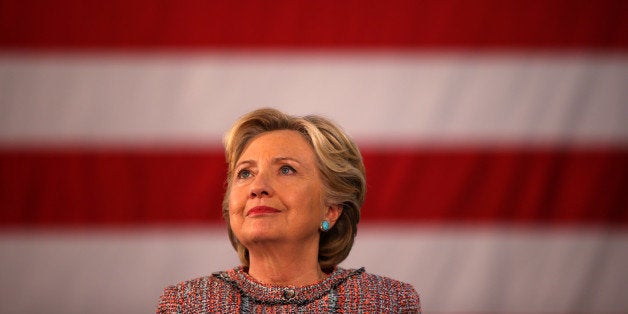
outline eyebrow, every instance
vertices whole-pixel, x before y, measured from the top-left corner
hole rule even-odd
[[[298,164],[301,164],[301,162],[297,159],[290,157],[274,157],[271,163],[274,164],[280,163],[286,161],[290,161],[294,162]],[[238,162],[235,166],[235,168],[237,168],[244,164],[256,164],[256,161],[252,160],[246,160]]]
[[[279,163],[285,161],[291,161],[295,162],[299,164],[301,164],[302,163],[298,160],[294,158],[290,157],[276,157],[272,159],[272,163],[274,164]]]

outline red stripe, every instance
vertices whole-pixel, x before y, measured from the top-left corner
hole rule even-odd
[[[457,149],[386,151],[367,150],[364,154],[368,177],[367,201],[362,211],[364,221],[403,220],[414,222],[445,222],[539,224],[628,225],[628,148],[611,149],[558,149],[554,150],[532,149],[483,149],[465,150]],[[6,150],[0,152],[0,218],[3,226],[18,225],[94,225],[219,222],[225,168],[222,152],[209,150],[169,151],[93,151],[67,150],[31,151]]]
[[[564,0],[542,1],[465,0],[341,1],[296,1],[292,0],[264,1],[167,1],[139,0],[85,1],[67,0],[45,1],[13,1],[0,1],[0,47],[9,48],[61,49],[122,48],[205,48],[209,47],[236,48],[341,48],[368,47],[391,48],[455,48],[459,49],[494,48],[528,48],[571,49],[592,48],[625,50],[628,46],[628,2],[621,0]]]

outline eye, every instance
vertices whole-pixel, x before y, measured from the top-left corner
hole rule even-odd
[[[237,176],[238,179],[246,179],[252,176],[252,172],[250,170],[246,169],[241,169],[243,170],[238,171]]]
[[[280,174],[285,175],[289,175],[294,173],[297,171],[292,167],[287,165],[283,165],[279,170]]]

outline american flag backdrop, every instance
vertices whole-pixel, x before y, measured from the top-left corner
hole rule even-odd
[[[413,284],[421,296],[425,313],[628,313],[628,1],[506,1],[502,0],[388,1],[59,1],[0,1],[0,313],[151,313],[164,286],[238,265],[220,214],[226,169],[220,138],[238,117],[258,107],[274,107],[290,114],[321,114],[337,122],[361,147],[367,170],[368,191],[354,248],[342,267],[358,267]]]

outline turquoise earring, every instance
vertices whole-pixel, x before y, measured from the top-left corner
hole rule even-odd
[[[325,220],[324,220],[321,222],[320,229],[322,232],[326,232],[330,230],[330,225],[329,221]]]

